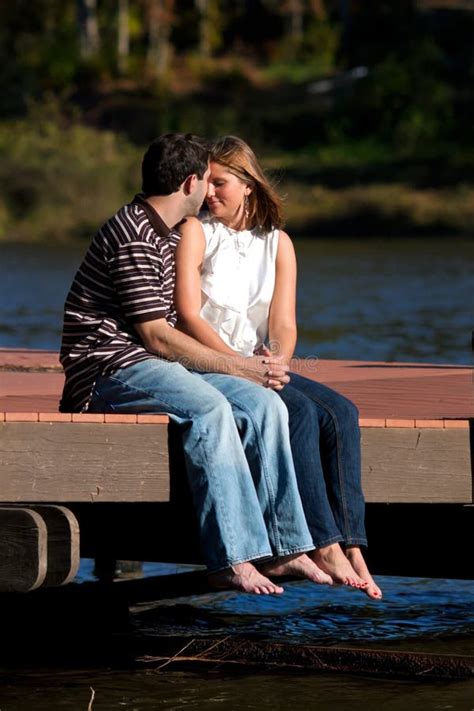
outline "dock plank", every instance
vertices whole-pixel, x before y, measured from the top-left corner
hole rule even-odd
[[[473,490],[470,445],[470,434],[468,429],[419,428],[362,428],[362,477],[364,493],[368,503],[382,502],[391,503],[472,503]]]
[[[163,502],[169,500],[170,490],[166,416],[148,415],[118,415],[60,414],[57,410],[63,379],[55,352],[0,350],[0,448],[3,460],[0,465],[1,501],[42,501]],[[474,420],[473,369],[467,366],[351,361],[330,361],[312,359],[293,361],[295,371],[327,384],[353,400],[359,408],[362,433],[362,456],[364,489],[369,502],[407,502],[472,503],[472,458],[469,423]]]
[[[0,500],[13,502],[130,501],[167,501],[170,496],[167,433],[167,425],[135,424],[110,424],[48,422],[2,422],[0,426]]]
[[[473,367],[442,364],[389,363],[358,361],[342,361],[309,359],[294,359],[291,364],[294,371],[332,387],[355,402],[362,418],[423,419],[474,419]],[[58,361],[58,353],[51,351],[32,351],[8,349],[0,349],[0,412],[56,412],[64,380]],[[44,369],[33,373],[26,369]],[[13,368],[23,368],[20,372]]]

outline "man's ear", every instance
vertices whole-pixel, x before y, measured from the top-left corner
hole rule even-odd
[[[194,190],[198,181],[196,173],[188,176],[185,180],[182,185],[184,194],[187,195],[191,194]]]

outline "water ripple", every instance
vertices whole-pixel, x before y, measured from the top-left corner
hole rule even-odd
[[[284,595],[267,597],[238,594],[231,592],[159,602],[143,611],[137,608],[136,623],[141,630],[151,634],[184,634],[188,635],[237,634],[290,642],[327,643],[384,641],[423,637],[461,636],[466,638],[474,637],[474,581],[435,580],[382,577],[378,579],[384,589],[384,601],[375,603],[358,591],[342,588],[331,588],[300,582],[286,584]]]

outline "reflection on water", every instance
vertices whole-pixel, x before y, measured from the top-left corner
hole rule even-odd
[[[327,358],[432,362],[471,363],[471,336],[474,320],[472,304],[472,269],[474,262],[474,243],[464,240],[371,239],[367,240],[299,240],[295,242],[299,267],[298,308],[299,333],[298,354],[302,356],[314,355]],[[0,346],[50,348],[59,348],[63,301],[85,248],[3,245],[0,267]]]
[[[165,671],[128,673],[118,672],[90,672],[64,676],[45,671],[30,675],[15,675],[6,680],[0,693],[1,711],[49,711],[53,709],[86,710],[91,698],[91,686],[95,693],[92,711],[109,711],[121,709],[132,711],[176,711],[180,710],[215,711],[220,708],[229,711],[285,711],[303,709],[307,711],[423,711],[446,709],[453,711],[473,711],[474,685],[471,681],[439,684],[413,681],[399,682],[394,681],[308,673],[287,675],[249,674],[230,675],[217,669],[203,674],[197,674]]]

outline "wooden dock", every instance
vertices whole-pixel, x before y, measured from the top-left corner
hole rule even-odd
[[[0,353],[0,529],[13,532],[12,516],[21,517],[28,554],[38,550],[36,578],[32,571],[25,589],[69,581],[78,565],[80,537],[82,555],[136,560],[199,561],[194,520],[175,431],[165,415],[122,415],[66,414],[56,411],[64,379],[55,352],[2,349]],[[474,412],[473,369],[466,366],[349,361],[295,360],[294,370],[330,386],[349,397],[359,407],[362,438],[363,472],[371,561],[376,573],[473,578],[471,556],[466,556],[462,548],[472,535],[473,489],[472,449]],[[53,527],[62,559],[62,575],[54,570]],[[0,589],[21,589],[20,581],[7,584],[0,565]],[[19,547],[8,564],[11,571],[21,556]]]

